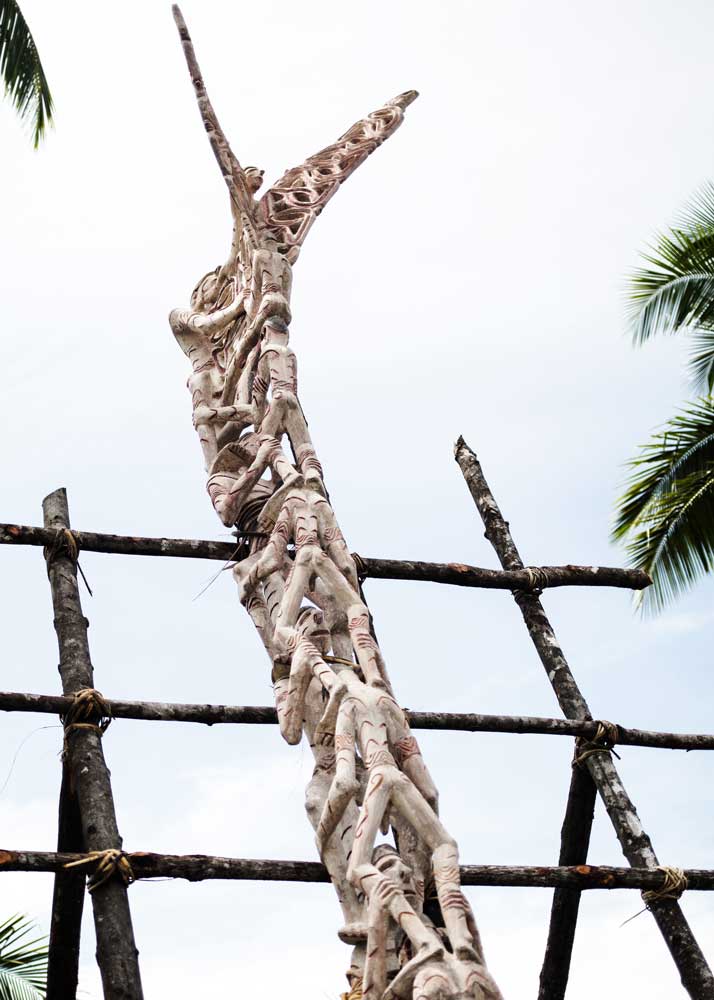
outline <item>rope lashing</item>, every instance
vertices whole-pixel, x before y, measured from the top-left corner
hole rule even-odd
[[[663,883],[660,889],[642,891],[641,896],[646,906],[624,922],[621,927],[633,920],[644,912],[650,909],[652,904],[668,900],[677,901],[688,887],[688,881],[684,872],[681,868],[670,866],[657,866],[656,870],[663,872],[664,878]]]
[[[90,596],[94,595],[79,562],[79,545],[75,534],[68,528],[58,528],[51,545],[43,547],[43,555],[45,559],[48,576],[53,562],[57,557],[62,556],[69,558],[79,572]]]
[[[575,756],[572,763],[572,767],[581,766],[589,757],[599,754],[613,754],[620,759],[618,754],[612,749],[619,739],[619,731],[616,724],[604,720],[597,722],[596,734],[592,740],[588,740],[583,737],[578,738],[575,743]]]
[[[539,567],[524,567],[524,571],[528,577],[528,588],[530,592],[534,592],[537,596],[541,594],[543,589],[549,585],[549,578],[546,570]]]
[[[351,987],[350,991],[341,994],[341,1000],[362,1000],[363,994],[363,982],[361,978],[355,978],[355,980]]]
[[[657,890],[649,890],[642,892],[642,898],[648,908],[651,903],[667,900],[678,900],[688,887],[688,880],[683,870],[677,867],[667,866],[657,866],[657,870],[661,871],[664,875],[664,881],[662,887]]]
[[[112,720],[111,710],[108,703],[100,692],[93,688],[82,688],[73,694],[73,701],[64,715],[59,716],[64,728],[64,742],[63,757],[66,753],[68,737],[77,730],[92,730],[103,736]]]
[[[367,569],[364,561],[358,553],[351,553],[351,557],[355,564],[358,578],[361,583],[367,578]]]
[[[94,871],[91,875],[88,882],[88,887],[90,894],[107,882],[117,873],[126,887],[136,880],[127,854],[119,849],[109,849],[104,851],[91,851],[82,859],[64,864],[64,868],[78,867],[98,862]]]

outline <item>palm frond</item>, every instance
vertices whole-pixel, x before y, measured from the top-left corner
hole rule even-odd
[[[630,315],[633,340],[639,344],[657,335],[694,331],[711,336],[698,342],[690,367],[690,373],[697,391],[710,391],[714,370],[714,287],[714,184],[710,183],[700,190],[682,212],[671,230],[660,235],[650,253],[642,255],[648,266],[635,271],[630,278]]]
[[[23,916],[18,914],[0,924],[0,1000],[41,1000],[45,997],[47,973],[47,960],[48,952],[46,938],[42,937],[28,940],[33,924]]]
[[[52,122],[53,102],[47,81],[33,37],[16,0],[0,0],[0,75],[5,87],[5,93],[11,100],[21,119],[30,122],[35,149],[44,135],[46,126]]]
[[[695,392],[710,394],[714,391],[714,328],[701,328],[692,334],[692,349],[688,363],[688,368],[691,382]]]
[[[714,568],[714,400],[707,398],[688,406],[676,416],[642,448],[640,457],[629,463],[632,473],[620,500],[612,535],[614,540],[625,541],[630,564],[647,571],[653,579],[653,586],[643,593],[643,606],[650,611],[659,611],[703,575]]]

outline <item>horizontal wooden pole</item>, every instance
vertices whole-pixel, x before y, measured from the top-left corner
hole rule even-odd
[[[567,586],[583,586],[610,587],[640,590],[649,586],[652,581],[645,571],[612,567],[582,566],[573,565],[538,567],[507,571],[476,567],[459,563],[438,563],[370,558],[359,556],[365,575],[370,578],[433,582],[486,589],[521,590],[536,590]]]
[[[470,566],[459,563],[436,563],[417,561],[376,559],[359,556],[360,572],[367,578],[422,581],[488,589],[529,590],[568,586],[601,586],[641,590],[650,585],[651,581],[645,571],[612,567],[574,566],[536,567],[513,571],[505,571]],[[226,562],[235,557],[237,542],[225,542],[191,539],[149,538],[72,530],[80,550],[118,554],[212,559]],[[54,532],[45,528],[11,524],[0,524],[0,544],[47,546],[54,540]]]
[[[411,729],[548,735],[593,737],[597,734],[598,721],[558,719],[520,716],[484,715],[467,713],[423,712],[407,710]],[[166,721],[208,724],[277,724],[277,716],[274,708],[266,706],[241,706],[108,700],[113,717],[149,721]],[[618,744],[668,749],[699,750],[714,750],[714,735],[658,732],[618,727]],[[7,692],[0,692],[0,711],[16,711],[64,715],[73,699],[62,696]]]
[[[196,881],[215,879],[305,882],[329,882],[325,867],[317,862],[227,858],[204,855],[167,855],[143,852],[131,852],[128,856],[136,878],[170,877]],[[460,870],[462,884],[476,886],[533,887],[567,887],[580,889],[661,889],[665,877],[661,871],[636,868],[584,865],[570,867],[463,865]],[[8,850],[0,849],[0,871],[53,872],[59,870],[66,864],[84,858],[83,854]],[[689,889],[707,891],[714,889],[714,870],[689,869],[685,871]],[[95,865],[92,861],[83,869],[90,873]]]

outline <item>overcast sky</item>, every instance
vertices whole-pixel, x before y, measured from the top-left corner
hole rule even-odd
[[[238,156],[276,178],[395,94],[412,87],[422,92],[401,129],[349,180],[311,232],[295,272],[292,341],[300,360],[301,399],[350,548],[364,555],[496,563],[451,452],[460,432],[476,450],[527,563],[623,563],[623,554],[608,544],[609,519],[627,458],[685,397],[682,345],[672,340],[634,351],[624,331],[624,277],[649,239],[714,171],[711,106],[713,6],[700,0],[485,2],[236,3],[184,0],[183,7],[214,105]],[[225,191],[200,122],[167,2],[129,0],[119,5],[22,0],[56,99],[57,127],[35,153],[6,101],[1,103],[0,322],[5,344],[2,521],[40,524],[43,495],[67,485],[74,527],[121,533],[228,538],[205,495],[200,450],[191,426],[186,361],[170,334],[166,316],[227,253],[231,226]],[[274,727],[202,727],[118,721],[104,739],[126,849],[311,860],[317,856],[301,800],[312,765],[308,747],[288,748]],[[147,998],[213,996],[337,998],[350,952],[335,936],[340,917],[333,891],[324,885],[137,883],[130,892]],[[110,697],[257,704],[270,702],[269,665],[226,573],[198,601],[194,598],[218,567],[213,563],[85,554],[81,560],[95,596],[83,594],[97,687]],[[368,580],[367,594],[400,704],[414,708],[557,716],[557,704],[509,594]],[[543,601],[594,715],[642,728],[711,732],[712,585],[704,584],[657,621],[639,619],[626,592],[559,590]],[[442,814],[467,863],[556,864],[573,745],[569,739],[433,733],[419,738],[441,792]],[[650,915],[619,926],[642,906],[637,893],[589,892],[583,899],[569,992],[580,1000],[612,995],[663,1000],[684,994]],[[663,864],[712,868],[712,757],[625,747],[619,768]],[[0,726],[0,847],[54,849],[61,731],[53,717],[16,714]],[[3,687],[48,694],[60,690],[49,591],[40,549],[1,550]],[[551,898],[549,890],[469,889],[493,973],[509,1000],[536,995]],[[52,877],[25,874],[0,879],[0,917],[21,909],[48,929]],[[714,904],[705,894],[690,893],[682,905],[711,960]],[[91,908],[87,905],[81,978],[84,1000],[99,1000]],[[599,803],[591,852],[592,863],[625,863]]]

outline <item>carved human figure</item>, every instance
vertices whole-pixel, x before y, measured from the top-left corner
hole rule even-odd
[[[245,601],[261,582],[284,564],[289,542],[294,541],[295,553],[291,571],[275,622],[276,627],[294,627],[304,598],[314,588],[316,578],[330,594],[339,609],[347,616],[348,628],[362,672],[369,683],[388,688],[389,683],[383,658],[369,627],[369,611],[360,596],[356,569],[330,505],[323,494],[304,487],[289,490],[267,544],[254,558],[235,565],[234,574],[239,584],[241,600]]]
[[[306,790],[306,811],[314,829],[318,826],[332,781],[335,763],[335,751],[332,739],[316,736],[316,730],[324,709],[322,693],[323,685],[316,680],[315,670],[324,669],[323,683],[330,686],[334,677],[321,658],[328,653],[332,640],[322,610],[306,606],[299,615],[296,628],[282,630],[273,649],[280,658],[275,662],[272,675],[275,701],[281,733],[290,744],[298,743],[305,729],[315,757],[315,769]],[[353,886],[346,877],[351,841],[350,834],[357,822],[357,807],[353,804],[341,818],[337,835],[325,851],[322,858],[335,886],[346,922],[338,933],[345,943],[357,944],[365,940],[363,909]],[[284,661],[292,659],[292,667]]]
[[[186,26],[177,7],[173,9],[204,126],[229,193],[234,228],[228,262],[198,283],[188,310],[173,310],[170,327],[193,366],[189,382],[212,502],[225,526],[236,526],[242,539],[234,571],[241,600],[253,620],[272,661],[275,697],[281,731],[289,743],[297,743],[305,731],[316,758],[305,801],[321,854],[337,890],[346,923],[339,936],[355,945],[349,974],[356,999],[360,979],[364,979],[366,1000],[457,1000],[497,1000],[499,994],[481,985],[482,957],[473,917],[460,888],[457,846],[437,816],[437,794],[401,708],[394,700],[381,651],[371,630],[354,563],[326,495],[322,473],[298,397],[296,357],[288,338],[293,267],[310,227],[345,179],[398,127],[417,92],[407,91],[351,127],[335,142],[289,171],[258,200],[264,172],[254,167],[243,168],[229,146],[209,100]],[[437,894],[452,953],[422,914],[423,860],[430,851]],[[398,829],[403,860],[373,849],[377,830]],[[398,927],[405,935],[403,968],[398,969],[395,942]]]
[[[487,969],[479,936],[475,923],[471,928],[476,960],[462,961],[449,951],[444,931],[436,927],[422,911],[412,872],[393,846],[384,844],[374,848],[371,861],[385,880],[370,902],[369,917],[369,934],[366,952],[363,992],[364,1000],[391,1000],[395,998],[412,998],[416,1000],[502,1000],[502,995]],[[400,970],[390,982],[387,978],[387,966],[389,933],[395,923],[390,913],[392,901],[401,895],[409,906],[420,912],[421,922],[432,944],[426,949],[409,936],[407,928],[398,928],[396,939]]]
[[[230,346],[230,335],[245,310],[242,292],[238,290],[235,279],[226,278],[221,268],[203,277],[192,293],[190,309],[174,309],[169,316],[170,326],[178,343],[191,362],[192,372],[187,382],[192,398],[194,425],[198,433],[207,472],[217,454],[217,433],[221,426],[232,420],[243,421],[243,427],[252,420],[252,408],[233,405],[225,406],[222,401],[226,364],[226,354]],[[226,304],[222,304],[227,292],[233,298]]]

